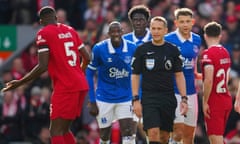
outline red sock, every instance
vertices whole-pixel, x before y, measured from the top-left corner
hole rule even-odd
[[[63,136],[54,136],[52,137],[51,138],[51,144],[66,144],[68,143],[65,143],[64,138]]]
[[[64,138],[65,143],[68,144],[76,144],[75,138],[74,137],[72,133],[70,132],[67,133],[63,136]]]

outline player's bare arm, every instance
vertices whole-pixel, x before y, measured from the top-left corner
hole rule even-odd
[[[203,82],[203,112],[205,117],[210,118],[209,113],[210,115],[210,110],[208,105],[208,101],[212,88],[213,81],[213,77],[214,69],[212,65],[208,65],[204,66],[204,72],[205,74]]]
[[[137,117],[141,118],[142,116],[142,108],[139,98],[139,93],[138,95],[139,90],[140,76],[141,75],[134,74],[133,73],[131,77],[132,81],[132,87],[133,103],[133,109],[134,113],[138,116]]]
[[[81,67],[84,72],[85,70],[86,69],[88,64],[89,64],[91,60],[91,56],[88,51],[87,51],[85,47],[83,47],[80,49],[79,50],[82,55],[83,59],[82,60]]]
[[[238,89],[235,100],[234,107],[234,108],[236,112],[240,113],[240,82],[239,84]]]
[[[46,51],[44,52],[40,52],[38,55],[39,62],[38,65],[37,65],[28,73],[21,79],[19,80],[14,80],[7,83],[6,82],[6,87],[1,90],[2,91],[4,92],[10,90],[14,89],[27,82],[36,78],[42,74],[42,73],[46,71],[48,67],[49,53],[50,52]]]
[[[89,112],[92,116],[96,117],[99,113],[99,109],[96,102],[89,102],[88,106],[89,108]]]
[[[202,73],[199,73],[198,70],[197,63],[198,65],[197,61],[198,63],[198,56],[195,60],[194,73],[195,79],[200,80],[202,80]]]
[[[181,109],[181,113],[182,115],[186,115],[186,114],[188,110],[188,106],[186,94],[186,82],[183,72],[176,72],[175,75],[176,83],[180,94],[183,98],[182,99],[181,106],[180,111]]]

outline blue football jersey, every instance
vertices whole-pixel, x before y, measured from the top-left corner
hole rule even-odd
[[[124,39],[120,47],[114,48],[111,43],[110,38],[100,42],[95,45],[92,50],[92,60],[88,66],[86,73],[90,88],[89,93],[90,97],[90,101],[93,102],[97,99],[98,100],[111,103],[117,103],[124,102],[128,101],[132,99],[131,86],[131,63],[136,47],[137,46],[133,43]],[[95,92],[93,78],[95,74],[97,71],[97,87]]]
[[[185,39],[182,37],[177,28],[177,30],[170,33],[165,36],[165,40],[171,43],[176,45],[179,49],[183,58],[183,72],[186,80],[187,94],[188,95],[195,94],[196,92],[195,84],[194,69],[196,65],[196,59],[198,55],[200,49],[201,43],[201,38],[199,35],[192,32],[191,31],[191,36],[189,39]],[[174,88],[176,93],[179,93],[175,82]]]
[[[138,46],[142,44],[151,40],[152,38],[151,34],[149,30],[150,29],[146,29],[147,31],[146,35],[143,37],[136,37],[134,33],[135,32],[126,33],[128,34],[123,35],[123,38],[130,41],[134,43]]]

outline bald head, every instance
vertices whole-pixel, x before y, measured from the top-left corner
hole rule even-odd
[[[49,6],[44,6],[46,7],[42,7],[39,11],[39,15],[40,19],[41,19],[47,16],[48,15],[55,15],[56,13],[54,9],[55,8],[53,8]]]
[[[109,32],[110,30],[111,29],[114,27],[118,27],[121,28],[121,23],[117,21],[114,21],[110,23],[109,26]]]
[[[44,6],[46,7],[41,8],[39,12],[39,15],[41,24],[46,25],[50,23],[55,23],[56,21],[56,13],[55,9],[49,6]]]
[[[111,41],[114,46],[119,46],[121,42],[122,38],[121,40],[121,37],[123,33],[122,27],[120,22],[116,21],[114,21],[109,24],[109,29],[108,33],[110,37]]]

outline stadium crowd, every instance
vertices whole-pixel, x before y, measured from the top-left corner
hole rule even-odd
[[[39,28],[37,12],[42,6],[49,5],[54,7],[57,11],[58,21],[72,26],[77,30],[87,49],[91,51],[92,46],[96,43],[107,38],[108,27],[109,23],[115,20],[120,21],[125,33],[130,33],[132,29],[127,16],[128,10],[133,6],[143,4],[149,7],[152,17],[157,16],[162,16],[166,18],[168,22],[168,32],[175,30],[173,10],[182,7],[187,7],[194,11],[196,22],[193,28],[193,32],[203,36],[203,26],[207,23],[213,20],[223,25],[221,44],[226,47],[232,58],[232,63],[230,75],[229,89],[233,98],[233,103],[237,90],[240,77],[240,27],[240,2],[237,0],[71,0],[67,1],[63,0],[0,0],[0,24],[31,25]],[[50,144],[50,136],[48,128],[49,124],[49,109],[52,86],[50,79],[47,72],[37,79],[29,83],[14,90],[2,93],[0,99],[0,143],[3,144],[16,141],[21,142],[29,142],[33,144]],[[13,60],[11,68],[2,72],[0,76],[0,90],[8,80],[20,79],[38,63],[37,54],[37,48],[34,42],[31,42],[20,55]],[[95,119],[88,112],[88,97],[86,97],[81,117],[75,120],[72,126],[72,130],[76,138],[78,144],[97,144],[99,141],[99,135],[98,126]],[[235,139],[240,144],[240,129],[239,125],[240,115],[232,109],[227,125],[224,136],[227,144],[233,144]],[[208,142],[205,130],[202,110],[201,105],[202,101],[202,82],[196,79],[199,103],[199,114],[198,124],[195,136],[195,144],[207,144]],[[112,132],[112,143],[117,144],[121,141],[118,122],[114,122]],[[205,49],[206,45],[203,40],[201,50]],[[137,143],[143,143],[139,135]]]

